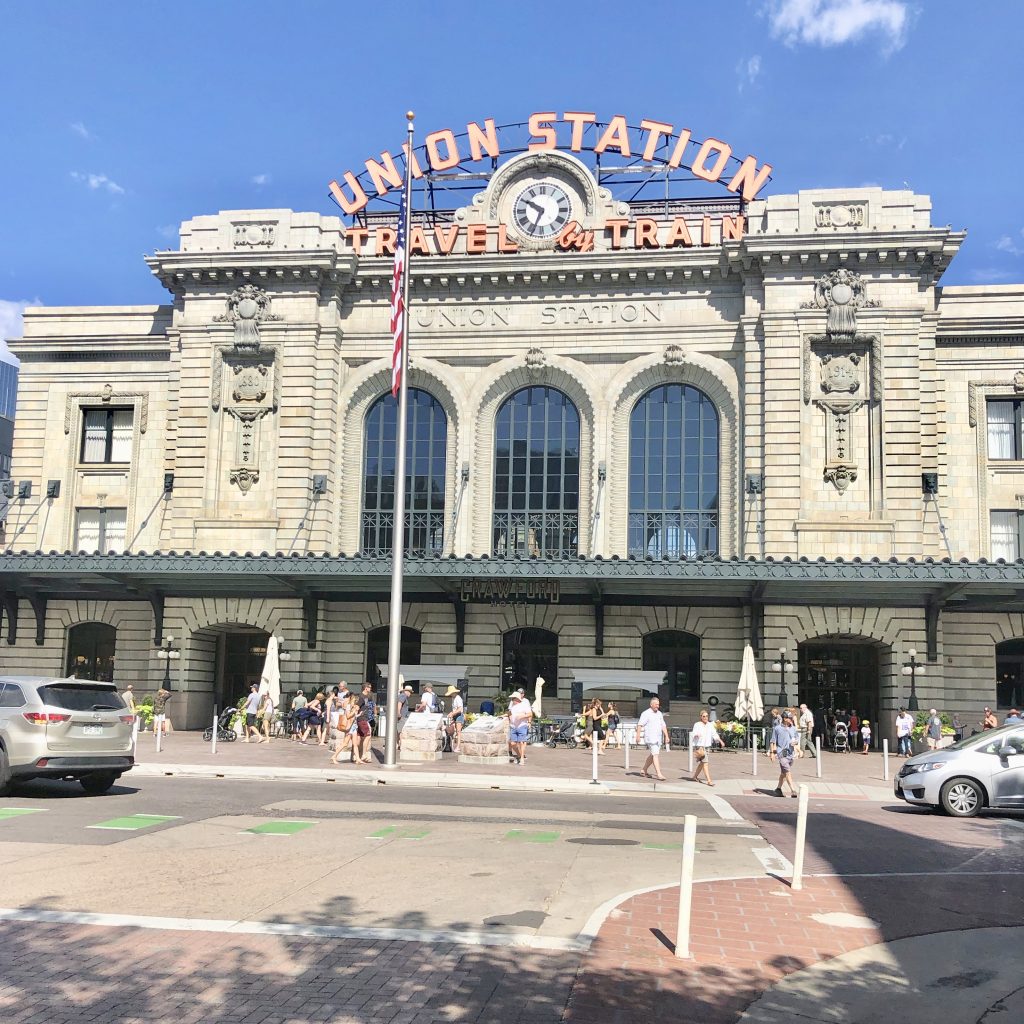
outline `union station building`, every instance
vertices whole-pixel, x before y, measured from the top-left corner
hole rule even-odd
[[[890,735],[893,713],[910,699],[910,662],[919,705],[959,714],[970,729],[985,705],[1002,708],[1024,701],[1024,286],[942,287],[965,232],[933,224],[928,196],[871,187],[774,194],[751,174],[730,190],[739,163],[705,143],[688,165],[695,197],[655,176],[662,195],[622,187],[640,143],[523,148],[496,156],[478,134],[478,179],[467,192],[438,142],[424,150],[410,237],[408,514],[401,663],[463,666],[473,710],[480,699],[545,676],[547,711],[567,710],[577,672],[606,672],[605,694],[637,670],[661,672],[674,724],[690,723],[698,702],[734,700],[745,643],[754,647],[765,703],[805,701],[815,710],[855,707]],[[146,258],[169,297],[163,306],[31,308],[11,349],[21,360],[5,553],[0,558],[0,672],[103,677],[155,691],[170,663],[175,725],[195,729],[259,677],[268,634],[283,636],[285,690],[373,678],[386,660],[397,411],[391,388],[390,300],[395,230],[393,161],[331,187],[354,212],[344,217],[277,209],[224,211],[183,222],[178,247]],[[646,159],[655,162],[682,137],[664,133]]]

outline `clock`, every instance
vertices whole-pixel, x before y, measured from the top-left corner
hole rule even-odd
[[[515,198],[512,205],[512,217],[515,228],[528,239],[540,241],[551,239],[558,235],[570,221],[572,216],[572,202],[568,193],[560,184],[552,180],[542,180],[529,183]]]

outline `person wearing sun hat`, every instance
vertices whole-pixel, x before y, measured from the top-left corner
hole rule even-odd
[[[453,730],[453,738],[452,747],[453,753],[459,753],[461,745],[461,732],[465,723],[464,702],[458,687],[450,685],[444,696],[451,699],[451,709],[447,716]]]
[[[862,719],[860,730],[860,735],[862,746],[862,754],[867,755],[871,744],[872,735],[871,731],[870,722],[866,719]]]

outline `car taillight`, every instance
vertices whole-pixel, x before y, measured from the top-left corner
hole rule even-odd
[[[33,724],[45,726],[48,722],[53,723],[57,723],[69,721],[71,717],[70,714],[44,713],[31,712],[26,712],[22,714],[26,720]]]
[[[123,715],[119,716],[119,720],[123,723],[128,724],[133,724],[135,719],[135,715]]]

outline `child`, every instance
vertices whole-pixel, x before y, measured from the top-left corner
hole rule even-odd
[[[863,720],[861,724],[860,732],[862,743],[862,754],[866,755],[868,754],[871,741],[871,735],[870,722],[867,720]]]

